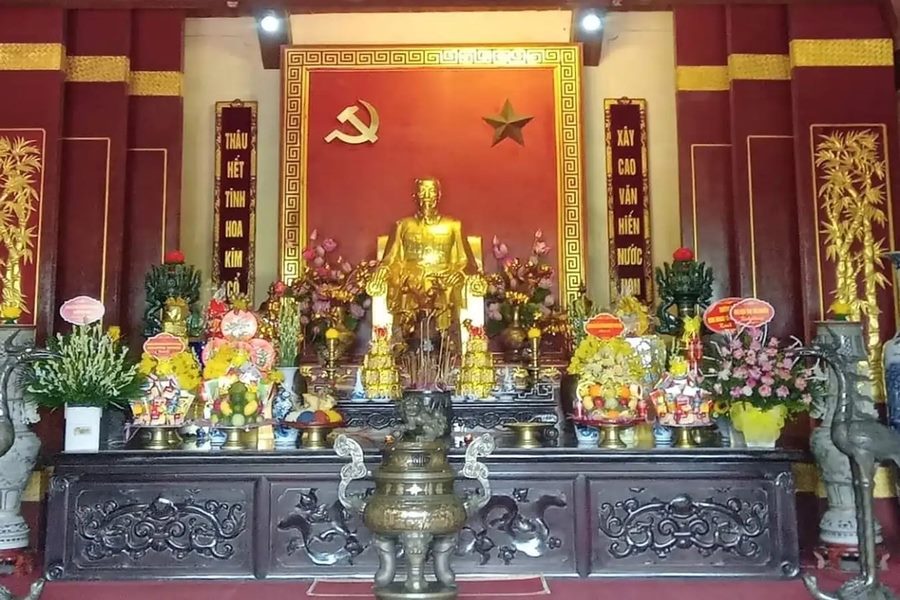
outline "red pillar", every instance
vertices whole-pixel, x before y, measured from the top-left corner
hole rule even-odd
[[[132,73],[130,98],[128,164],[128,199],[125,222],[129,241],[124,254],[124,291],[123,322],[132,346],[140,343],[145,296],[143,284],[145,276],[151,265],[159,263],[167,250],[176,249],[179,243],[183,124],[182,83],[184,14],[178,11],[138,10],[133,13],[133,31],[131,55]]]
[[[61,185],[61,218],[63,222],[59,237],[60,253],[57,275],[57,296],[61,300],[84,294],[100,299],[106,306],[105,324],[118,325],[120,308],[126,165],[129,59],[131,28],[131,12],[126,10],[76,10],[69,13],[64,136],[62,141],[63,163]]]
[[[728,7],[727,16],[729,74],[731,79],[730,102],[734,212],[734,229],[737,290],[742,297],[761,297],[776,306],[776,318],[770,328],[771,333],[780,337],[799,334],[803,327],[795,192],[790,73],[786,7],[775,5],[734,6]]]
[[[0,137],[9,140],[22,137],[40,149],[42,168],[39,174],[37,207],[28,224],[36,229],[33,243],[33,262],[24,264],[22,270],[22,290],[28,311],[19,321],[24,324],[36,324],[40,338],[52,329],[56,302],[54,297],[57,248],[57,216],[59,192],[58,177],[60,166],[59,148],[62,124],[65,13],[62,9],[44,8],[2,8],[0,12],[0,89],[5,90],[0,96]]]
[[[681,215],[683,244],[693,247],[698,258],[713,268],[715,277],[714,297],[731,296],[738,289],[734,273],[734,250],[730,233],[733,228],[730,112],[729,107],[725,8],[721,5],[678,6],[674,10],[676,44],[678,145]]]

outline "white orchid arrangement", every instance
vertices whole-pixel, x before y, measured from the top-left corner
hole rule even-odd
[[[49,340],[48,347],[52,354],[51,358],[36,362],[29,366],[24,375],[24,385],[28,398],[41,406],[54,409],[69,405],[88,407],[123,407],[132,399],[140,396],[143,381],[137,366],[128,360],[128,349],[119,343],[117,331],[104,332],[99,323],[88,325],[74,326],[70,333],[57,335]]]

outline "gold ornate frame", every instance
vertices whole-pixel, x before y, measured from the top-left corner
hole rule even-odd
[[[560,298],[575,299],[584,280],[584,223],[581,134],[581,50],[577,43],[528,46],[357,46],[297,46],[284,48],[282,58],[282,106],[281,191],[279,213],[279,269],[281,280],[290,281],[301,273],[303,263],[301,256],[307,233],[307,153],[308,131],[307,117],[309,76],[317,69],[368,69],[491,68],[553,68],[554,81],[558,200],[557,223],[559,244],[558,253]]]

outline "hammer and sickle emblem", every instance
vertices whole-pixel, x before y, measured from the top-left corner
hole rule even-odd
[[[363,100],[359,100],[359,104],[363,106],[369,114],[369,119],[370,123],[367,125],[361,120],[357,114],[359,107],[355,105],[348,106],[341,111],[336,119],[341,123],[349,123],[357,132],[355,135],[346,133],[336,128],[329,133],[325,138],[325,142],[329,143],[336,139],[348,144],[375,143],[378,139],[377,133],[379,126],[379,116],[377,110],[369,103]]]

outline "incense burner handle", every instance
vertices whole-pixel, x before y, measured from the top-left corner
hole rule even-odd
[[[350,458],[351,462],[342,467],[340,473],[340,481],[338,489],[338,498],[342,505],[351,511],[362,514],[368,502],[364,496],[347,494],[347,487],[354,481],[368,476],[369,472],[364,463],[363,450],[359,443],[345,434],[341,434],[335,439],[334,448],[337,455],[342,458]]]
[[[491,487],[488,479],[489,475],[488,467],[477,459],[489,456],[495,450],[495,442],[492,436],[486,433],[471,442],[466,450],[465,461],[461,473],[465,478],[477,480],[481,487],[481,491],[472,495],[463,502],[467,515],[471,516],[483,507],[491,497]]]

